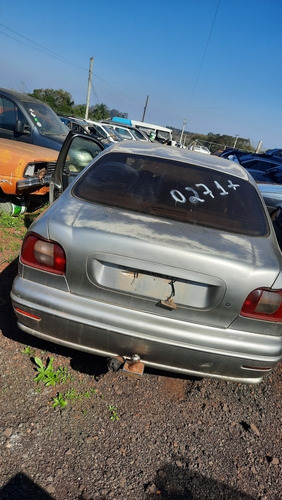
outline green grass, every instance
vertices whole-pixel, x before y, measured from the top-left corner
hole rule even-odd
[[[0,212],[0,227],[3,228],[13,228],[21,230],[24,226],[25,227],[24,219],[25,215],[20,215],[16,217],[8,214],[4,212]]]
[[[16,216],[10,215],[4,212],[0,212],[0,242],[1,240],[0,249],[0,264],[6,263],[10,263],[18,257],[23,239],[28,228],[35,219],[45,210],[47,206],[45,205],[32,213],[28,213]]]

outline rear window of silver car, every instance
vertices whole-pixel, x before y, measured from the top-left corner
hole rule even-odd
[[[73,195],[88,202],[101,204],[193,224],[251,236],[268,236],[269,229],[262,203],[253,185],[247,181],[212,169],[185,163],[153,157],[126,154],[122,153],[114,153],[104,156],[95,162],[75,184],[73,188]]]

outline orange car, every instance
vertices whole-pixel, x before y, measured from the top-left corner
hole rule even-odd
[[[5,139],[0,139],[0,197],[9,198],[16,196],[23,199],[28,195],[45,195],[48,191],[49,177],[54,169],[58,155],[58,151],[22,142]]]

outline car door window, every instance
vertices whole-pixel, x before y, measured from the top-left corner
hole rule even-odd
[[[78,173],[82,170],[101,152],[101,148],[96,142],[90,141],[85,140],[79,136],[77,136],[73,140],[69,149],[68,154],[65,160],[64,169],[64,173],[73,172]]]
[[[16,118],[16,108],[13,102],[10,100],[3,97],[0,97],[0,128],[9,131],[13,132],[15,130]]]
[[[76,177],[99,153],[105,149],[104,145],[99,141],[87,135],[77,135],[70,131],[64,143],[59,155],[53,176],[51,178],[49,186],[49,200],[52,204],[56,198],[73,182]]]
[[[130,133],[126,130],[122,128],[118,127],[116,127],[115,130],[125,139],[132,140],[132,137]]]
[[[16,104],[12,101],[0,95],[0,125],[1,137],[14,138],[14,136],[18,136],[17,129],[16,125],[19,120],[22,124],[22,128],[27,125],[27,121],[23,114]]]

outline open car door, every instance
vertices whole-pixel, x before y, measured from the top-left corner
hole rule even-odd
[[[98,140],[91,137],[70,131],[65,140],[59,155],[54,172],[50,179],[49,186],[49,201],[51,205],[60,195],[74,180],[77,176],[99,153],[105,149],[105,146]]]

